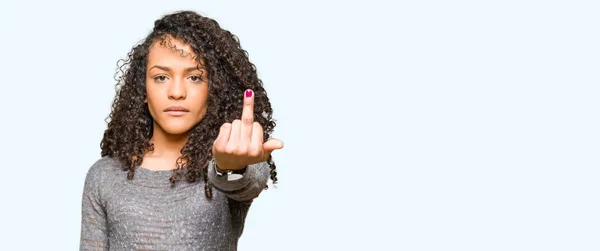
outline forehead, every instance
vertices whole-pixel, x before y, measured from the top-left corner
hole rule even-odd
[[[182,67],[188,67],[191,65],[195,66],[199,63],[196,60],[197,56],[190,45],[183,42],[183,41],[170,37],[165,37],[154,42],[151,46],[149,50],[148,59],[148,68],[153,64],[161,64],[170,65],[175,67],[178,65],[182,65]],[[200,62],[203,62],[202,58]]]

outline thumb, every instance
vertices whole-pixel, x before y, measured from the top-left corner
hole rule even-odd
[[[264,156],[268,157],[273,151],[278,149],[282,149],[284,145],[283,141],[276,139],[271,139],[264,143],[263,142],[263,146]]]

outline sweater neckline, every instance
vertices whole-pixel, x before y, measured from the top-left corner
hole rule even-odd
[[[138,173],[143,177],[153,177],[157,178],[170,177],[172,174],[174,169],[170,170],[151,170],[146,168],[142,166],[136,166],[136,174],[138,174]]]
[[[175,170],[176,169],[165,170],[151,170],[142,166],[137,165],[136,168],[138,170],[142,170],[143,172],[152,173],[172,173],[173,170]]]

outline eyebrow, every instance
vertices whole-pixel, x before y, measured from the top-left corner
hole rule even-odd
[[[156,68],[161,69],[161,70],[170,72],[171,70],[171,68],[164,66],[159,65],[155,65],[151,67],[147,70],[149,71],[154,68]],[[190,72],[196,70],[202,71],[197,67],[190,67],[186,69],[185,68],[185,72]]]

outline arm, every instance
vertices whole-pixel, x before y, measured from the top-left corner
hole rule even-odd
[[[100,176],[97,166],[93,166],[88,172],[85,181],[82,199],[82,219],[80,242],[80,250],[109,250],[108,233],[107,229],[106,214],[104,206],[100,197],[98,180]]]
[[[254,164],[248,165],[244,173],[240,178],[237,174],[219,176],[216,171],[217,168],[214,161],[210,161],[208,168],[208,179],[216,189],[222,192],[232,199],[239,201],[248,201],[257,197],[265,189],[270,173],[269,163],[265,162],[261,162]]]

